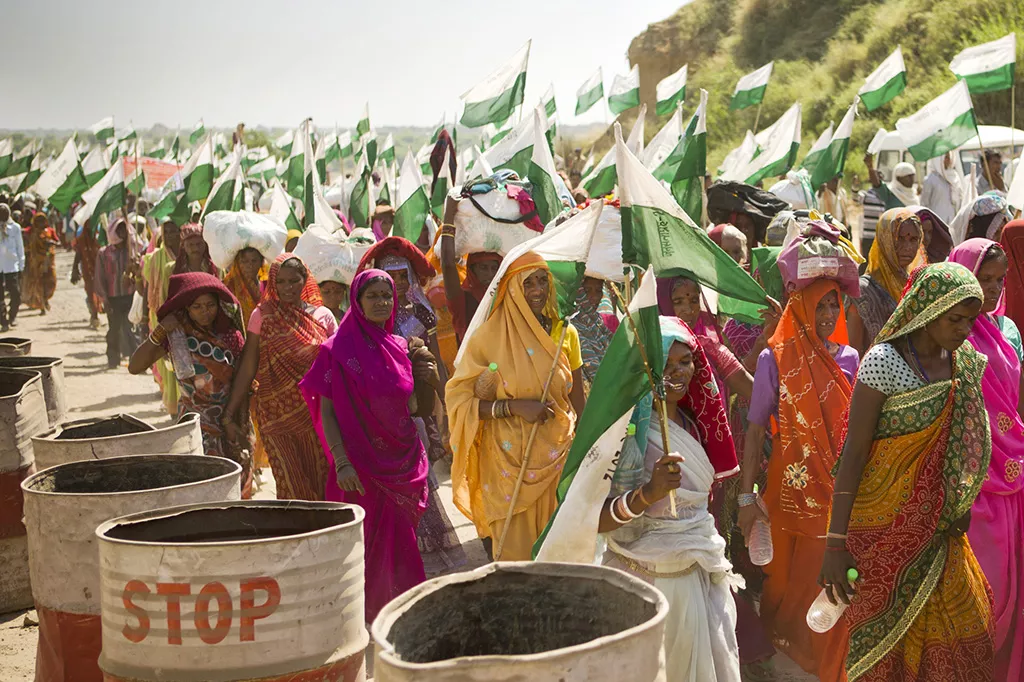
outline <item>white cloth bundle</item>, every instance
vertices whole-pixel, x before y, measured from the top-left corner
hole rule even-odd
[[[284,251],[287,238],[287,230],[284,224],[268,215],[255,213],[250,211],[213,211],[205,216],[203,222],[203,236],[209,247],[211,258],[217,267],[226,271],[233,263],[235,256],[244,248],[253,248],[260,252],[267,261],[272,261]]]
[[[457,255],[462,256],[479,252],[496,252],[503,256],[516,246],[538,236],[538,232],[525,227],[522,223],[501,223],[490,217],[512,220],[518,219],[521,215],[518,202],[509,198],[505,192],[500,190],[494,190],[486,193],[473,195],[473,199],[486,211],[487,215],[478,210],[468,198],[459,199],[457,212],[454,220],[456,228],[455,247]]]
[[[332,234],[321,227],[313,225],[299,238],[293,253],[304,261],[317,282],[334,281],[350,286],[359,263],[363,256],[374,243],[372,231],[364,228],[356,229],[349,236],[340,230]]]

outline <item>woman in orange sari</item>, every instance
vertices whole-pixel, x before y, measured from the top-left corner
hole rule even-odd
[[[759,519],[770,523],[774,559],[763,567],[765,574],[760,614],[776,645],[805,670],[828,682],[842,678],[842,656],[833,642],[845,634],[837,630],[826,635],[813,634],[806,624],[805,615],[816,597],[815,572],[825,552],[825,534],[833,485],[831,470],[837,461],[841,442],[836,429],[848,407],[859,358],[857,351],[848,346],[839,284],[823,278],[791,294],[777,328],[759,357],[748,417],[749,427],[744,447],[738,523],[749,544],[754,523]],[[778,424],[768,468],[762,508],[753,488],[760,469],[761,453],[772,416]]]
[[[939,263],[916,270],[900,304],[863,360],[854,389],[845,443],[837,475],[825,555],[818,582],[832,599],[850,604],[842,616],[850,632],[846,668],[849,681],[880,682],[990,682],[993,678],[995,633],[989,586],[965,535],[971,519],[969,514],[986,478],[991,451],[991,437],[981,384],[987,361],[967,340],[981,311],[985,293],[969,269],[954,263]],[[855,567],[860,578],[851,586],[846,573]]]
[[[30,309],[40,310],[44,316],[50,309],[50,301],[56,289],[55,248],[59,243],[56,232],[48,224],[46,214],[38,213],[33,216],[30,230],[25,239],[26,264],[22,297],[25,304]]]
[[[465,340],[455,373],[445,389],[451,431],[450,440],[454,457],[451,477],[455,504],[475,525],[480,537],[493,540],[495,554],[507,520],[509,530],[499,558],[509,561],[531,560],[533,546],[557,506],[557,485],[583,403],[582,361],[577,330],[569,324],[562,348],[556,346],[566,322],[558,319],[555,286],[545,260],[530,251],[511,264],[500,283],[488,319]],[[493,362],[498,365],[496,397],[476,395],[477,379]],[[527,463],[521,490],[510,518],[510,501],[525,455]],[[553,363],[555,367],[546,404],[540,400]],[[534,425],[539,424],[530,452],[523,453]]]
[[[242,440],[239,424],[243,424],[253,379],[257,380],[259,387],[255,402],[255,414],[276,484],[277,499],[324,500],[328,469],[307,405],[298,388],[298,383],[309,370],[323,342],[337,330],[337,324],[332,313],[322,305],[318,287],[303,262],[291,253],[285,253],[275,259],[262,298],[249,320],[241,364],[235,377],[225,417],[225,425],[234,440]]]

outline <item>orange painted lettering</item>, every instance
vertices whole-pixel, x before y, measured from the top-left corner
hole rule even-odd
[[[132,602],[132,597],[136,594],[148,595],[152,592],[144,582],[137,580],[130,580],[125,586],[122,597],[124,607],[128,613],[136,618],[138,622],[138,627],[132,627],[126,623],[122,631],[125,638],[134,643],[139,643],[146,638],[150,630],[150,618],[146,611]]]
[[[200,639],[207,644],[218,644],[226,637],[230,630],[232,619],[232,600],[225,586],[219,582],[211,582],[204,586],[196,599],[194,621]],[[217,599],[217,619],[215,627],[211,627],[209,613],[211,599]]]
[[[279,584],[271,577],[256,577],[241,580],[240,585],[240,641],[255,641],[255,621],[266,617],[272,614],[280,603],[281,595]],[[265,591],[267,596],[265,601],[257,606],[255,602],[254,593],[258,590]]]
[[[181,596],[189,596],[191,592],[189,583],[165,583],[157,582],[156,587],[157,594],[167,596],[167,612],[168,644],[177,645],[182,645],[181,626]]]

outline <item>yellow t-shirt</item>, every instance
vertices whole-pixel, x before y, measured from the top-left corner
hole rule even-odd
[[[575,371],[583,366],[583,362],[581,352],[581,348],[578,331],[572,324],[570,324],[563,343],[562,348],[568,359],[571,371]],[[552,327],[551,335],[552,340],[557,344],[561,336],[564,321],[558,320]]]

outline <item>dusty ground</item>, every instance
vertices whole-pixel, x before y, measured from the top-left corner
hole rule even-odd
[[[113,370],[106,369],[104,326],[97,332],[89,328],[83,288],[70,286],[69,279],[72,257],[66,252],[57,256],[58,284],[51,311],[45,317],[34,311],[21,310],[18,325],[9,335],[33,339],[33,355],[63,357],[69,420],[125,412],[160,426],[170,421],[161,404],[157,387],[150,376],[131,376],[124,367]],[[0,682],[29,682],[33,681],[37,631],[34,623],[35,611],[0,614]],[[470,568],[484,565],[486,556],[471,523],[453,507],[447,473],[438,466],[435,471],[442,481],[441,495],[449,515],[466,550]],[[776,663],[779,682],[801,682],[812,679],[779,654]],[[264,485],[255,497],[272,499],[275,495],[269,469],[263,472]]]

